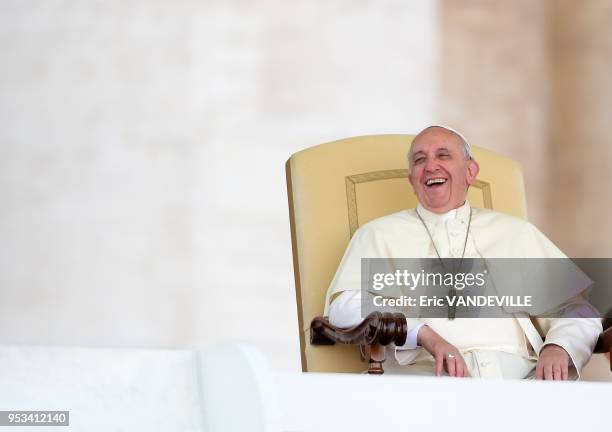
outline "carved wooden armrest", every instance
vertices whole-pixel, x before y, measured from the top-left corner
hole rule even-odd
[[[603,323],[604,332],[600,334],[594,350],[595,353],[608,353],[610,361],[610,369],[612,372],[612,319],[606,318]]]
[[[365,346],[365,354],[369,363],[368,374],[380,374],[384,372],[382,364],[385,360],[385,346],[390,344],[401,345],[405,343],[408,331],[405,315],[398,313],[390,313],[372,312],[359,324],[350,328],[339,328],[331,325],[326,317],[317,317],[312,320],[310,328],[310,344],[315,345],[332,345],[336,343],[361,345]]]

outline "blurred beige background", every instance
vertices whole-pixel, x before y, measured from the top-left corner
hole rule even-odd
[[[524,0],[508,1],[442,0],[439,4],[438,28],[440,33],[438,113],[443,120],[461,128],[472,142],[502,152],[521,162],[525,173],[530,219],[569,255],[576,257],[612,257],[612,155],[612,136],[608,130],[612,115],[612,1],[608,0]]]
[[[612,1],[361,1],[161,1],[6,0],[0,3],[0,190],[0,344],[18,344],[136,347],[198,347],[215,341],[244,340],[261,348],[277,370],[299,370],[299,354],[283,161],[294,152],[319,143],[350,136],[380,133],[414,133],[428,124],[442,122],[462,130],[472,143],[498,151],[521,161],[525,171],[531,219],[571,256],[612,256],[612,174],[612,141],[606,130],[612,111]]]

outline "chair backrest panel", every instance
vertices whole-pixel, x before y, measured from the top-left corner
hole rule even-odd
[[[407,152],[413,139],[412,135],[375,135],[345,139],[316,146],[294,154],[286,163],[300,337],[303,371],[356,372],[365,369],[356,347],[344,346],[323,347],[309,345],[308,330],[311,319],[323,313],[325,295],[351,236],[358,227],[375,218],[416,206],[417,201],[407,178]],[[487,150],[474,147],[473,152],[481,168],[476,184],[469,190],[468,199],[473,207],[483,207],[525,218],[526,214],[525,196],[522,173],[516,162]]]

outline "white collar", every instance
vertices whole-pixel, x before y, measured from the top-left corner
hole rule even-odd
[[[441,214],[435,213],[430,211],[425,208],[419,203],[416,209],[418,213],[423,219],[425,221],[435,225],[439,223],[444,223],[450,220],[455,219],[465,224],[467,223],[471,209],[468,201],[466,200],[464,204],[457,208],[453,209],[448,212]]]

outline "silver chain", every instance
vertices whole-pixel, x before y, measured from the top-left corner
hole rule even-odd
[[[418,211],[418,209],[414,209],[416,213],[423,225],[430,239],[442,268],[446,270],[444,263],[438,250],[432,235],[427,226],[424,220]],[[461,268],[465,254],[471,224],[472,216],[472,210],[470,207],[470,212],[469,217],[468,224],[465,237],[463,249],[460,260],[458,270]],[[451,320],[455,318],[455,307],[451,307],[449,303],[448,312],[448,318]],[[454,295],[455,288],[454,285],[450,291],[449,289],[449,295]]]

